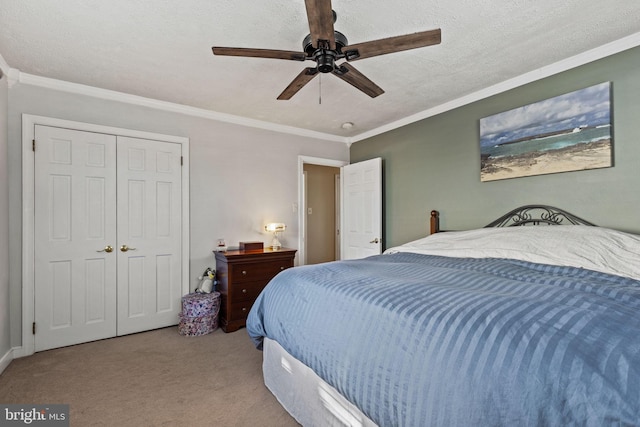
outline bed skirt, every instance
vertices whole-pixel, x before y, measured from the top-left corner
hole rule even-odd
[[[325,382],[308,367],[287,353],[276,341],[265,338],[263,350],[263,371],[265,384],[285,409],[301,424],[306,427],[344,426],[361,427],[376,427],[375,423],[368,418],[355,406],[338,393],[336,389]]]

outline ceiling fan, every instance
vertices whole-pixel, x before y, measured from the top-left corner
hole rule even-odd
[[[266,49],[221,47],[214,46],[212,50],[215,55],[268,58],[300,61],[311,60],[316,62],[316,66],[305,68],[284,90],[276,99],[281,100],[288,100],[315,77],[319,73],[331,73],[355,87],[371,97],[376,97],[384,93],[382,89],[352,66],[349,62],[380,55],[438,44],[441,42],[441,30],[437,29],[349,45],[347,39],[342,33],[335,31],[333,25],[336,19],[336,15],[331,6],[331,0],[305,0],[306,9],[310,31],[303,41],[303,52]],[[344,59],[348,62],[336,64],[339,59]]]

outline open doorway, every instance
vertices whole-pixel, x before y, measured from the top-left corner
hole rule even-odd
[[[349,162],[327,159],[299,156],[299,222],[300,228],[298,261],[300,265],[316,263],[339,259],[340,238],[339,234],[340,218],[340,167],[345,166]]]
[[[339,190],[340,168],[328,166],[304,164],[305,184],[305,204],[304,208],[306,215],[305,227],[306,257],[306,264],[316,264],[340,259],[339,246],[339,205],[340,195]]]

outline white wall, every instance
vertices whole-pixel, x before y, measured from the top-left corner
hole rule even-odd
[[[0,373],[10,361],[11,342],[10,339],[10,323],[9,319],[10,313],[9,268],[9,201],[8,194],[9,186],[7,172],[7,139],[8,127],[7,123],[8,105],[8,77],[2,75],[9,70],[3,70],[2,64],[0,64],[0,96]],[[2,57],[0,57],[0,62],[3,62]]]
[[[229,246],[237,246],[239,241],[248,240],[269,242],[271,237],[262,230],[266,222],[285,222],[288,227],[281,240],[285,246],[296,248],[298,240],[297,212],[292,208],[298,201],[297,176],[298,156],[302,155],[347,161],[350,153],[346,144],[217,121],[209,119],[46,88],[17,82],[10,86],[8,106],[9,218],[10,226],[9,247],[11,284],[10,291],[11,306],[17,308],[11,312],[11,341],[14,346],[21,346],[22,323],[21,276],[21,214],[21,114],[29,114],[185,137],[190,138],[190,223],[191,227],[190,264],[191,290],[197,286],[197,278],[207,266],[216,267],[212,252],[218,238],[224,238]]]

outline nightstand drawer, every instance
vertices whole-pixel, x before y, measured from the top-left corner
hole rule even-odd
[[[231,276],[233,277],[234,283],[238,284],[246,282],[251,282],[260,280],[267,281],[274,277],[276,274],[285,269],[293,266],[292,260],[276,260],[266,263],[253,263],[239,264],[230,266]]]
[[[228,313],[229,321],[245,320],[246,319],[251,308],[255,300],[248,300],[246,301],[240,301],[232,303],[230,309],[230,313]]]
[[[232,291],[233,293],[233,301],[255,300],[259,294],[265,286],[265,282],[261,281],[256,282],[240,283],[236,283],[236,285]]]

